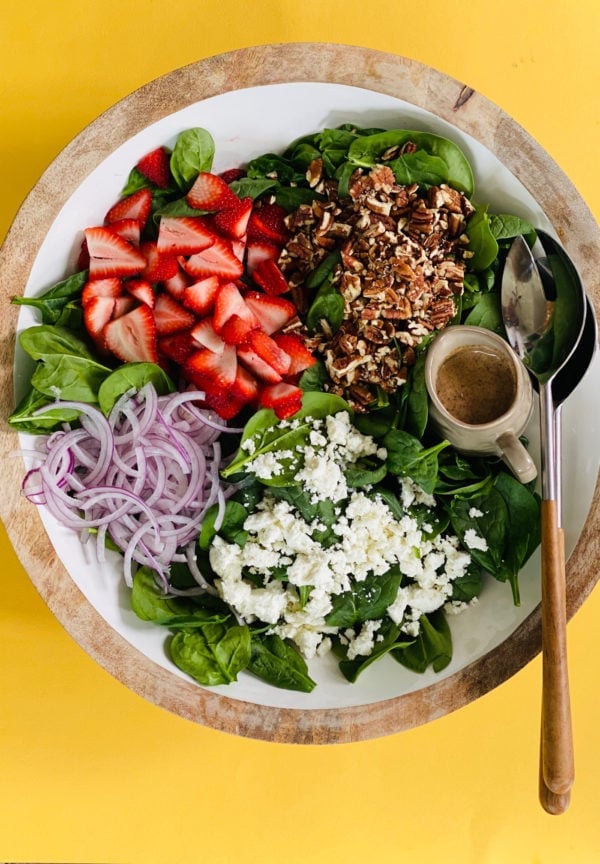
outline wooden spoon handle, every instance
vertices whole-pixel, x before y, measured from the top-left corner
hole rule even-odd
[[[543,500],[541,506],[542,554],[541,576],[542,582],[542,642],[543,664],[541,756],[543,779],[547,790],[557,796],[563,796],[570,792],[574,778],[574,759],[567,661],[566,628],[566,594],[564,541],[562,529],[558,525],[556,500]]]

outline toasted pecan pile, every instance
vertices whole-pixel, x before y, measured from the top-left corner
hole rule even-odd
[[[390,394],[405,382],[409,368],[416,360],[415,348],[425,336],[449,323],[456,311],[454,298],[462,294],[465,263],[470,254],[464,227],[474,208],[465,195],[443,184],[422,191],[418,185],[399,186],[390,167],[381,165],[370,170],[356,169],[349,182],[349,197],[339,198],[337,182],[323,178],[321,160],[314,160],[306,177],[321,199],[300,207],[286,218],[291,235],[278,261],[291,287],[293,299],[301,310],[306,310],[312,299],[304,283],[325,256],[338,249],[341,258],[333,273],[333,282],[344,298],[344,320],[335,334],[323,320],[320,331],[312,339],[309,346],[323,360],[331,380],[326,389],[347,399],[357,411],[366,411],[377,397],[378,387]]]

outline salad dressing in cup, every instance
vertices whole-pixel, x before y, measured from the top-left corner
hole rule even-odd
[[[495,455],[503,459],[517,479],[524,483],[532,481],[537,475],[537,469],[530,455],[519,438],[530,418],[533,406],[533,391],[529,376],[523,365],[507,342],[493,332],[483,328],[457,325],[448,327],[437,336],[428,351],[425,366],[425,381],[430,403],[430,418],[441,434],[458,450],[466,454]]]

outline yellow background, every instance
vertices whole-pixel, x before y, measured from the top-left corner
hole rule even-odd
[[[0,860],[16,862],[89,862],[93,864],[183,864],[367,862],[410,861],[473,864],[589,864],[600,861],[600,718],[599,677],[600,594],[597,589],[569,625],[569,637],[577,774],[570,810],[560,818],[546,815],[536,801],[541,667],[538,659],[496,691],[450,716],[412,731],[370,742],[330,747],[275,745],[233,737],[182,720],[132,694],[91,661],[54,620],[32,586],[0,528]],[[172,0],[32,1],[3,4],[0,35],[0,239],[25,195],[64,145],[102,111],[139,86],[178,67],[220,52],[267,42],[328,41],[367,46],[415,58],[475,88],[515,118],[562,166],[598,219],[600,212],[599,104],[600,68],[600,4],[595,0],[478,0],[377,0],[373,2],[273,0]]]

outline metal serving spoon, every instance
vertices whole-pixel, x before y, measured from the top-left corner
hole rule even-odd
[[[552,386],[562,386],[558,374],[566,365],[582,335],[586,314],[585,296],[579,276],[566,254],[553,247],[547,253],[556,289],[555,297],[547,297],[534,256],[523,237],[517,237],[507,255],[502,284],[502,312],[509,342],[537,382],[540,400],[540,419],[542,470],[542,497],[541,512],[542,534],[542,638],[543,672],[541,763],[543,782],[548,791],[556,796],[568,795],[573,782],[574,766],[566,646],[566,604],[564,540],[558,508],[560,497],[560,455],[556,447],[557,420]]]

